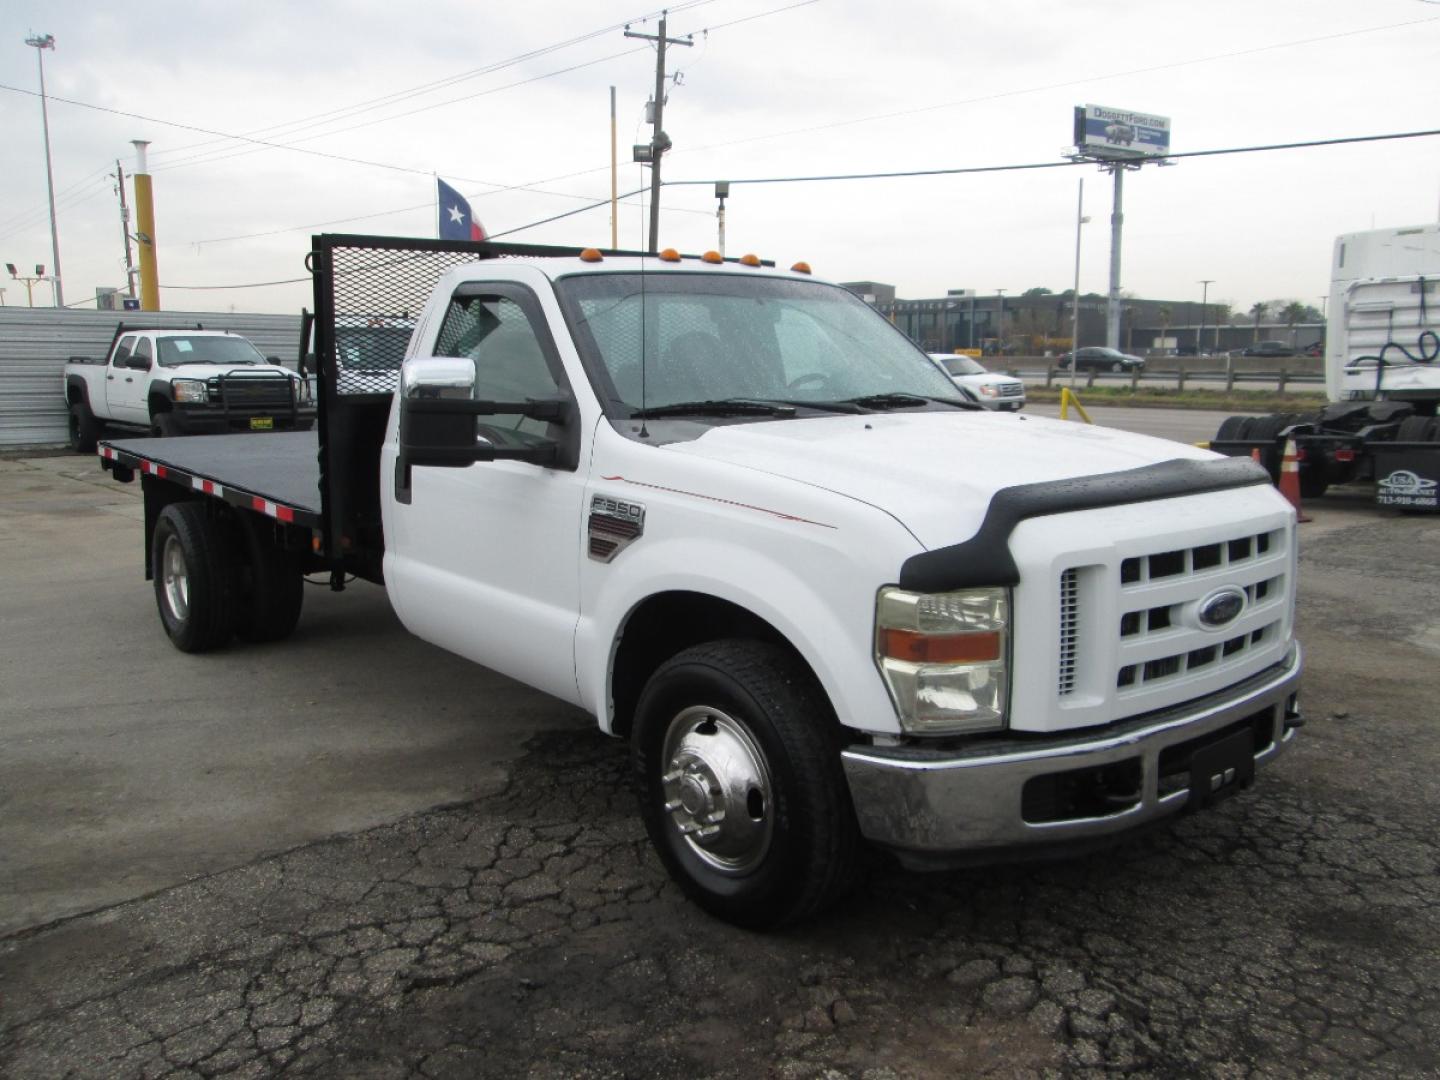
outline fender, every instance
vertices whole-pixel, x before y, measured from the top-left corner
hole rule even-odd
[[[67,403],[72,404],[82,403],[91,408],[89,397],[89,384],[82,376],[71,373],[66,376],[66,389]]]
[[[741,607],[774,627],[795,649],[816,674],[842,725],[870,731],[899,732],[898,719],[871,657],[875,599],[872,586],[856,588],[853,583],[892,580],[899,565],[873,575],[855,569],[855,549],[829,559],[823,548],[806,552],[811,558],[793,561],[761,545],[745,543],[745,538],[700,534],[651,541],[622,553],[580,619],[576,631],[576,674],[582,701],[608,734],[615,730],[611,682],[616,652],[630,617],[649,597],[671,592],[702,593]],[[868,546],[870,552],[890,546],[882,542]],[[807,568],[805,577],[795,571],[796,565]]]

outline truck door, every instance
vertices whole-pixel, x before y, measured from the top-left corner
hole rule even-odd
[[[584,472],[501,459],[460,468],[413,467],[409,504],[387,500],[385,577],[392,601],[403,622],[417,635],[568,701],[579,701],[573,669],[573,638],[578,616],[581,523],[586,484]],[[470,357],[476,365],[476,396],[503,402],[570,395],[569,385],[538,299],[526,286],[508,283],[467,283],[452,297],[436,340],[434,355]],[[514,415],[480,417],[479,433],[502,447],[547,436],[547,423]]]
[[[106,389],[108,408],[113,419],[128,423],[148,423],[145,394],[149,379],[148,370],[154,359],[149,339],[135,335],[125,335],[114,351],[107,374]],[[143,369],[133,366],[147,360]]]

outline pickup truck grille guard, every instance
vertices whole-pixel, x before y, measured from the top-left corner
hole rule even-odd
[[[135,454],[119,450],[108,445],[99,447],[99,455],[110,470],[127,469],[217,498],[237,507],[258,512],[284,523],[318,529],[321,523],[321,516],[308,509],[290,506],[232,486],[228,487],[217,482]]]

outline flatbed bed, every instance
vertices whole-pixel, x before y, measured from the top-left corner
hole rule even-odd
[[[285,522],[319,528],[322,517],[318,434],[314,431],[104,440],[100,445],[100,456],[115,465],[183,485]]]

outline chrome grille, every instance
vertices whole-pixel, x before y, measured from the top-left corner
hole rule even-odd
[[[1058,693],[1062,696],[1072,693],[1075,687],[1078,628],[1078,595],[1077,572],[1074,568],[1062,572],[1060,580],[1059,659]]]
[[[1024,384],[1020,382],[1009,382],[998,385],[998,396],[1003,398],[1024,396]]]
[[[1246,663],[1252,650],[1275,639],[1282,631],[1286,608],[1286,574],[1273,572],[1285,566],[1285,533],[1280,529],[1123,559],[1121,566],[1121,610],[1118,628],[1122,656],[1115,677],[1116,690],[1133,692],[1192,673],[1212,674]],[[1196,609],[1209,592],[1225,584],[1240,588],[1246,597],[1243,613],[1228,630],[1206,628],[1195,620]]]

